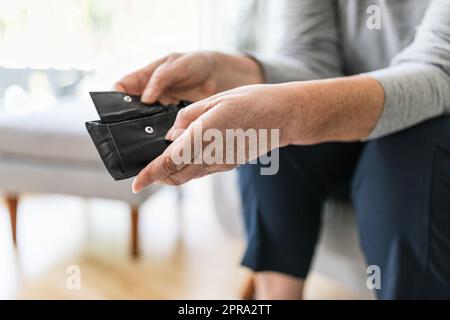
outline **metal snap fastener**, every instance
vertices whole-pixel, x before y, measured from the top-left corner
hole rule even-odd
[[[154,129],[150,126],[146,126],[148,127],[145,127],[144,131],[148,134],[152,134],[154,133]]]
[[[127,95],[123,97],[123,100],[126,102],[131,102],[132,100],[133,99],[129,96]]]

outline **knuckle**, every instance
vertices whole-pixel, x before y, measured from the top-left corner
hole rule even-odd
[[[153,75],[151,81],[152,79],[153,84],[158,85],[163,83],[165,79],[166,75],[166,67],[163,65],[157,69]]]
[[[216,101],[209,101],[203,105],[202,108],[202,113],[204,113],[213,108],[217,105],[221,104],[220,103]]]
[[[171,104],[172,103],[172,99],[166,96],[162,96],[159,98],[159,102],[163,105],[167,106]]]
[[[213,167],[213,165],[207,165],[203,163],[202,163],[196,171],[194,178],[200,178],[204,176],[206,176],[213,172],[214,172]]]
[[[215,166],[210,166],[207,168],[206,169],[206,175],[209,175],[214,173],[228,171],[234,168],[234,166],[232,165],[213,165]]]
[[[178,186],[182,184],[178,179],[173,176],[170,176],[165,179],[166,184],[174,186]]]
[[[213,165],[209,164],[204,161],[202,161],[201,166],[202,171],[207,172],[211,171],[212,169],[213,171]]]
[[[224,95],[220,95],[216,97],[215,98],[210,100],[211,101],[208,101],[207,105],[213,106],[211,105],[217,105],[222,104],[226,102],[228,98],[223,96]]]
[[[125,78],[122,78],[114,84],[115,91],[116,90],[122,90],[126,92],[128,91],[126,86],[125,83]]]
[[[223,108],[236,103],[236,97],[232,95],[228,95],[226,96],[220,96],[208,102],[205,106],[205,111],[216,107],[220,107]]]
[[[165,159],[164,157],[162,168],[163,168],[163,172],[167,174],[171,174],[177,172],[177,167],[173,162],[171,158],[172,157],[166,157]]]

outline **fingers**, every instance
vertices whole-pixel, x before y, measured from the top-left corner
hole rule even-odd
[[[190,124],[196,120],[203,114],[212,108],[215,104],[214,97],[211,97],[206,99],[192,104],[180,110],[177,115],[174,123],[167,133],[165,139],[171,141],[175,140],[188,128]]]
[[[164,184],[175,185],[180,185],[192,179],[206,175],[213,172],[228,170],[235,166],[232,164],[225,164],[225,161],[221,163],[211,163],[204,161],[202,152],[207,144],[204,141],[201,148],[196,148],[195,137],[195,129],[199,121],[195,122],[176,139],[163,153],[144,168],[138,175],[133,183],[132,189],[135,193],[139,192],[144,188],[149,185],[156,182],[160,182]]]
[[[208,173],[206,169],[203,165],[199,164],[191,164],[193,165],[188,165],[179,171],[169,176],[162,180],[157,181],[162,184],[170,185],[174,186],[178,186],[187,182],[193,179],[201,177],[207,175]]]
[[[171,175],[181,170],[193,157],[192,153],[187,155],[188,159],[183,159],[182,154],[188,150],[191,150],[191,132],[186,132],[182,137],[172,144],[158,157],[150,163],[138,174],[133,183],[132,188],[133,192],[137,193],[145,187],[150,184],[160,180],[164,180]]]
[[[230,170],[236,166],[232,165],[208,165],[204,164],[191,164],[186,166],[179,171],[169,176],[163,180],[156,181],[162,184],[170,185],[175,186],[181,185],[191,180],[199,178],[210,174],[216,172],[220,172]]]
[[[164,94],[158,98],[158,100],[161,104],[166,106],[171,105],[175,105],[179,103],[180,101],[181,100],[177,97],[169,94]]]
[[[215,80],[211,79],[207,79],[212,69],[213,64],[207,56],[198,53],[188,54],[173,53],[152,63],[146,67],[129,74],[118,81],[114,86],[114,90],[136,95],[141,95],[141,101],[148,104],[154,103],[158,101],[165,105],[177,103],[181,98],[196,101],[210,95],[217,90],[217,84]],[[171,89],[176,89],[172,93]]]
[[[120,80],[113,85],[113,89],[114,91],[118,91],[121,92],[126,93],[128,92],[124,82],[122,79]]]
[[[181,170],[182,166],[178,166],[174,163],[169,155],[164,154],[157,158],[144,168],[137,176],[133,182],[132,187],[132,191],[135,193],[139,193],[142,189],[158,180],[164,180],[171,175]]]
[[[135,71],[123,77],[113,85],[113,90],[134,95],[141,95],[149,80],[156,68],[163,63],[168,58],[164,57],[153,62],[147,66],[141,69]]]
[[[172,85],[185,78],[185,73],[182,64],[179,63],[175,62],[167,62],[160,65],[154,70],[153,74],[150,78],[143,91],[142,96],[142,102],[147,103],[153,103],[160,99],[160,98]]]
[[[146,186],[155,182],[168,185],[176,186],[181,185],[193,179],[199,178],[207,175],[211,173],[216,172],[229,170],[235,167],[232,165],[216,165],[196,164],[190,164],[183,166],[176,166],[169,162],[166,166],[171,169],[161,169],[165,170],[164,177],[157,179],[155,175],[151,178],[143,176],[149,174],[150,171],[142,172],[143,177],[140,179],[141,172],[138,176],[133,184],[133,192],[137,193],[142,190]],[[166,159],[165,161],[170,161]]]

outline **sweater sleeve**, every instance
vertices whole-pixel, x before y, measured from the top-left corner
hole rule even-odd
[[[385,106],[380,118],[369,138],[376,138],[399,131],[431,118],[450,113],[450,0],[433,0],[430,5],[416,33],[414,41],[411,45],[395,56],[391,64],[388,68],[367,73],[378,80],[384,88],[385,94]]]
[[[342,71],[340,51],[338,47],[338,38],[336,20],[337,13],[335,0],[283,0],[282,19],[283,37],[278,48],[273,56],[267,56],[253,53],[249,54],[261,64],[267,83],[277,83],[293,81],[321,79],[342,76]]]

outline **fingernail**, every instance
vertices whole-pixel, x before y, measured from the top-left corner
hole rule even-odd
[[[132,184],[132,192],[136,194],[140,192],[141,189],[137,182],[137,179],[135,178]]]

